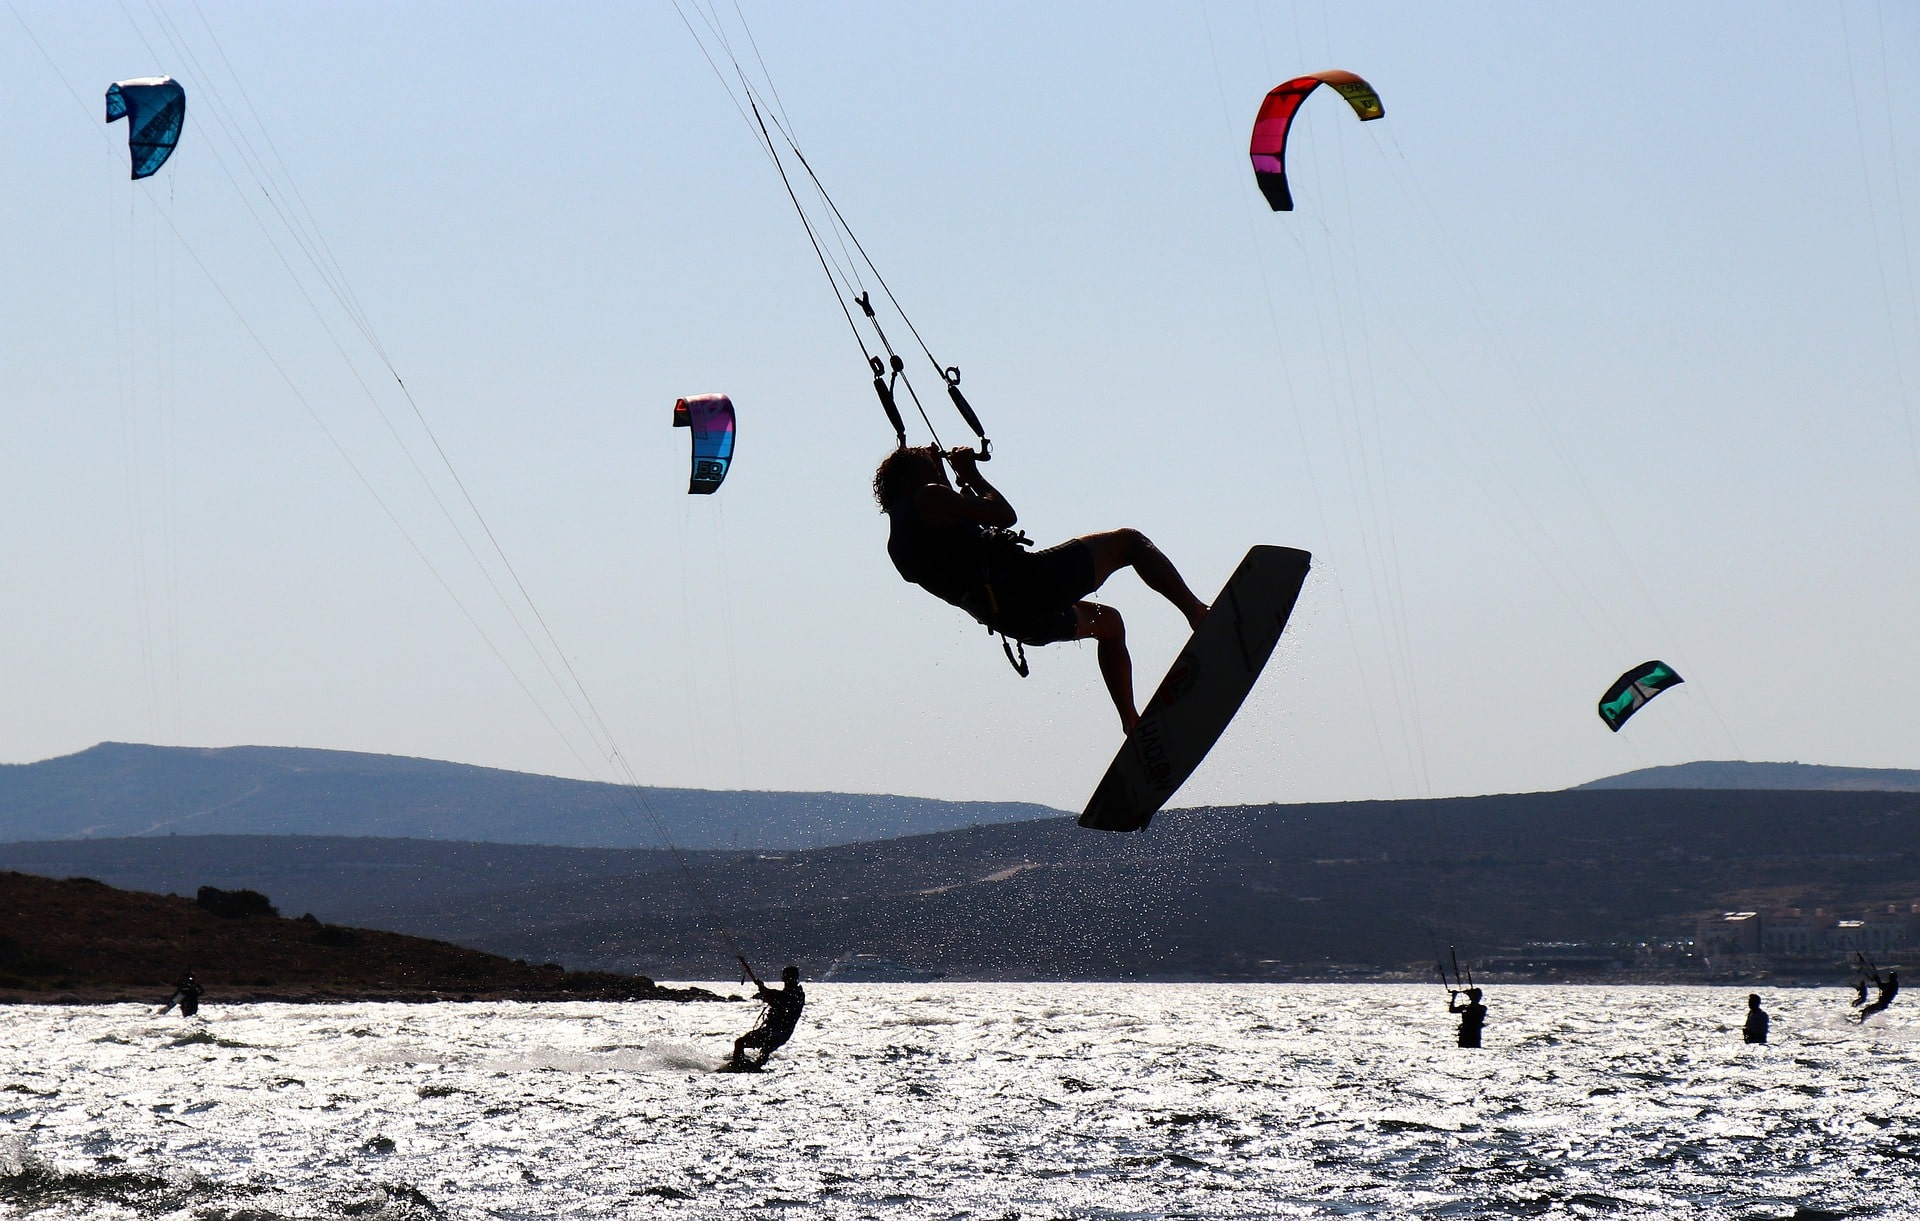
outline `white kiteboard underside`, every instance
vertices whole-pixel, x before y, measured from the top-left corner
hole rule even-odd
[[[1229,724],[1253,686],[1281,636],[1310,567],[1310,554],[1296,549],[1262,545],[1250,549],[1144,709],[1138,725],[1117,754],[1079,820],[1082,827],[1119,832],[1142,830],[1196,769]]]

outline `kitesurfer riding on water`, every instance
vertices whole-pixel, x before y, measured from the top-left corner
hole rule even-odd
[[[761,1021],[751,1030],[736,1040],[730,1066],[737,1070],[756,1070],[765,1066],[774,1051],[791,1039],[806,1002],[796,966],[788,965],[782,971],[782,989],[770,989],[755,973],[742,956],[739,964],[756,986],[755,998],[767,1006]],[[747,1048],[760,1048],[758,1060],[749,1060]]]
[[[193,974],[189,970],[177,985],[176,989],[159,1012],[163,1015],[167,1013],[177,1004],[183,1017],[191,1017],[197,1014],[200,997],[204,994],[204,990],[198,983]]]
[[[1858,1016],[1859,1022],[1864,1025],[1869,1017],[1887,1009],[1899,992],[1897,972],[1889,970],[1883,978],[1875,969],[1869,977],[1877,990],[1874,1001],[1862,1008]],[[1861,984],[1861,996],[1864,1001],[1865,979]]]
[[[978,456],[971,448],[901,447],[882,460],[872,482],[875,499],[890,521],[889,555],[902,577],[966,611],[994,631],[1029,646],[1090,638],[1097,640],[1099,668],[1125,730],[1130,733],[1138,721],[1123,621],[1117,609],[1083,600],[1121,568],[1133,567],[1145,583],[1172,603],[1195,629],[1208,612],[1164,554],[1138,530],[1122,529],[1082,536],[1041,551],[1027,552],[1024,538],[1013,533],[1018,514],[977,469]]]

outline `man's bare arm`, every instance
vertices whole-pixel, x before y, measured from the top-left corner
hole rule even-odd
[[[958,522],[969,522],[985,526],[1007,528],[1017,524],[1017,513],[1005,498],[976,468],[977,458],[970,449],[956,449],[947,455],[956,479],[965,494],[934,484],[926,485],[916,496],[916,506],[923,521],[930,525],[943,525]]]

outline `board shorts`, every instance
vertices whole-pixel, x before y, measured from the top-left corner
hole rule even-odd
[[[1036,647],[1079,638],[1078,616],[1075,605],[1098,588],[1099,582],[1093,552],[1085,542],[1075,539],[1035,552],[1018,551],[1008,555],[996,571],[992,588],[997,607],[988,626],[1023,644]]]

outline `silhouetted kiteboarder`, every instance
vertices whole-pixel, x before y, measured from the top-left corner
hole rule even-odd
[[[1462,1048],[1480,1048],[1483,1030],[1487,1014],[1487,1007],[1482,1001],[1483,991],[1475,986],[1464,991],[1467,1004],[1459,1005],[1459,994],[1450,995],[1449,1012],[1460,1015],[1460,1024],[1458,1030],[1458,1046]]]
[[[1442,982],[1449,994],[1449,1013],[1459,1015],[1458,1046],[1462,1048],[1479,1048],[1488,1009],[1482,1001],[1482,990],[1473,985],[1470,965],[1463,971],[1455,952],[1450,948],[1450,957],[1453,963],[1453,975],[1450,982],[1445,964],[1437,966]],[[1466,997],[1466,1004],[1459,1003],[1462,995]]]
[[[758,1024],[735,1041],[733,1053],[724,1071],[758,1071],[763,1068],[774,1051],[789,1041],[795,1030],[806,1001],[796,966],[788,965],[782,971],[783,986],[780,990],[771,989],[761,981],[744,958],[738,957],[743,969],[756,986],[755,997],[766,1006]],[[748,1055],[748,1048],[760,1049],[757,1059]]]
[[[1856,1008],[1866,1005],[1870,983],[1870,979],[1877,978],[1877,967],[1861,950],[1855,949],[1854,956],[1857,966],[1857,974],[1854,984],[1855,998],[1851,1005]]]
[[[164,1015],[178,1005],[182,1016],[191,1018],[197,1014],[200,998],[205,992],[189,970],[176,986],[176,990],[169,998],[158,1013]]]
[[[1014,533],[1018,513],[978,469],[987,453],[968,448],[908,447],[903,444],[883,458],[873,478],[874,497],[889,520],[888,553],[900,576],[963,610],[1020,648],[1019,661],[1008,643],[1008,658],[1024,676],[1024,648],[1094,638],[1097,662],[1124,731],[1131,733],[1140,719],[1134,703],[1132,664],[1119,611],[1086,599],[1119,570],[1131,567],[1146,585],[1169,601],[1195,629],[1208,612],[1167,557],[1139,530],[1121,529],[1080,536],[1036,552],[1028,551],[1025,536]]]
[[[1868,977],[1878,990],[1875,999],[1860,1010],[1859,1020],[1863,1025],[1868,1018],[1887,1009],[1898,994],[1899,988],[1897,972],[1890,970],[1883,976],[1875,971]],[[1863,980],[1861,994],[1864,999],[1864,986],[1867,980]]]
[[[1770,1017],[1761,1006],[1761,997],[1757,994],[1748,994],[1748,1011],[1743,1028],[1744,1042],[1748,1044],[1766,1044],[1768,1040]]]

